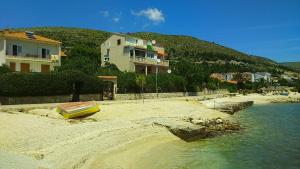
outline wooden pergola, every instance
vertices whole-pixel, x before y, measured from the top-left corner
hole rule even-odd
[[[99,78],[105,82],[112,82],[113,84],[112,94],[112,98],[113,100],[116,99],[117,87],[117,76],[98,76],[98,78]]]

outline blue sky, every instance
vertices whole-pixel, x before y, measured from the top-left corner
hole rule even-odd
[[[0,28],[7,28],[41,26],[56,26],[77,27],[94,29],[117,32],[127,32],[148,31],[169,34],[190,35],[205,40],[215,42],[222,45],[236,49],[245,53],[267,57],[277,61],[300,61],[300,0],[83,0],[16,0],[1,2]]]

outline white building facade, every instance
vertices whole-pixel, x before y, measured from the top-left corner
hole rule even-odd
[[[167,72],[169,66],[169,62],[166,58],[165,48],[157,45],[155,41],[148,41],[137,38],[131,36],[120,34],[114,34],[104,42],[101,46],[101,64],[103,67],[107,63],[115,64],[121,71],[135,72],[148,74],[149,73],[155,73],[156,71],[161,72]]]
[[[262,79],[267,82],[271,82],[271,74],[267,72],[258,72],[254,74],[254,78],[255,82],[257,82],[261,80]]]
[[[53,68],[61,65],[61,42],[46,38],[41,36],[35,35],[31,32],[17,32],[6,30],[0,32],[0,65],[4,64],[10,67],[11,71],[22,72],[49,72],[55,69]]]

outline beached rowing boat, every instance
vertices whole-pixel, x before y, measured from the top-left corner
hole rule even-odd
[[[74,102],[70,103],[66,103],[58,105],[56,111],[61,114],[63,117],[67,119],[80,117],[85,116],[87,116],[95,113],[99,111],[100,111],[99,104],[95,102]]]

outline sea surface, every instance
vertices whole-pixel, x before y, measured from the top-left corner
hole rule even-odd
[[[242,125],[244,129],[238,133],[224,135],[220,137],[208,139],[190,143],[174,142],[156,147],[152,151],[137,162],[137,164],[144,168],[189,169],[300,169],[300,104],[268,104],[264,105],[256,105],[234,115],[234,116]]]

